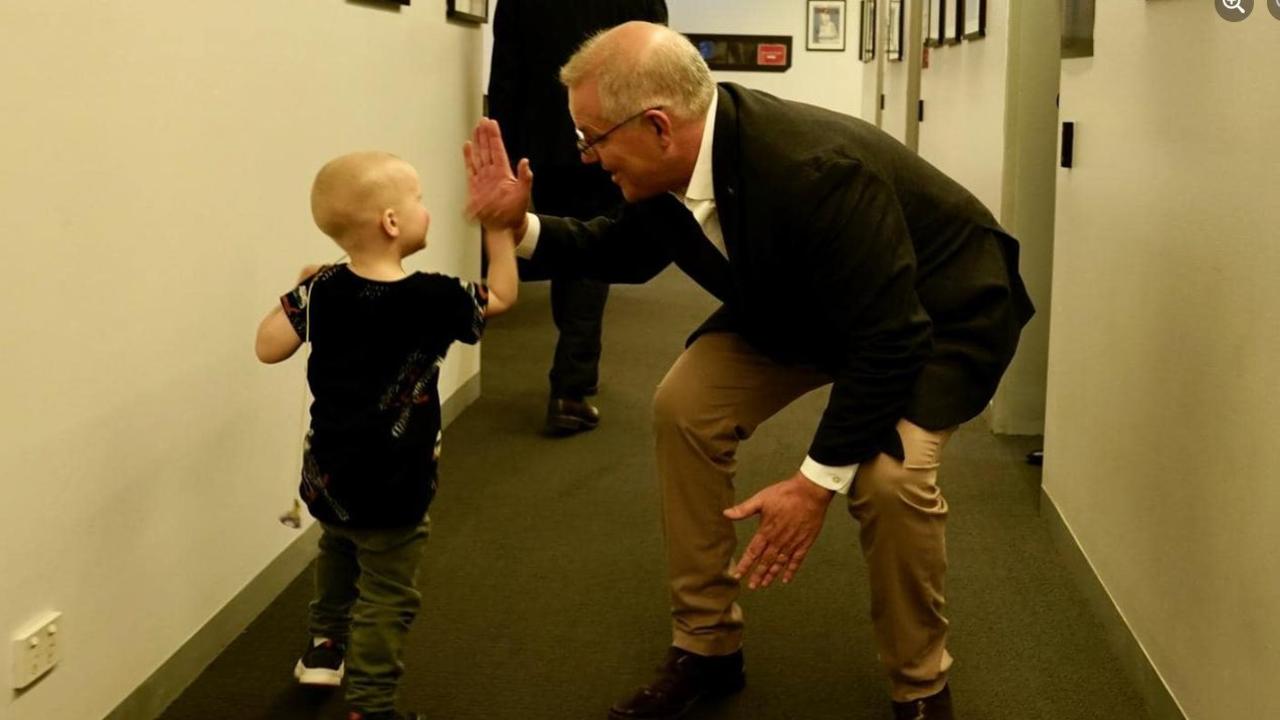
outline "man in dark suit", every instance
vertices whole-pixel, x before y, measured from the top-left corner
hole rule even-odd
[[[729,84],[716,86],[698,52],[683,37],[660,26],[629,22],[584,46],[561,71],[584,158],[604,167],[629,202],[617,217],[580,221],[525,213],[532,177],[524,160],[513,175],[493,121],[482,120],[466,149],[471,212],[489,227],[515,228],[520,250],[538,264],[594,274],[618,282],[644,282],[673,261],[724,304],[694,335],[655,393],[655,428],[673,618],[673,641],[658,679],[609,711],[615,719],[677,717],[702,698],[733,692],[744,685],[740,581],[753,588],[791,581],[815,540],[834,494],[847,493],[869,571],[872,620],[880,658],[888,674],[895,717],[916,720],[952,719],[944,600],[946,504],[936,480],[942,451],[954,427],[978,414],[992,396],[1033,309],[1017,272],[1018,245],[971,194],[883,132],[859,120]],[[769,417],[807,391],[830,383],[831,397],[798,472],[734,506],[737,444]],[[733,521],[759,514],[759,527],[736,565]]]
[[[593,33],[633,20],[667,23],[666,0],[499,0],[494,13],[494,39],[488,96],[490,116],[498,121],[510,156],[529,158],[539,179],[533,191],[533,205],[539,213],[587,219],[611,212],[623,202],[620,193],[600,167],[582,163],[575,146],[574,124],[568,113],[566,88],[558,81],[558,71],[575,49]],[[547,428],[554,433],[571,433],[596,427],[599,411],[585,400],[597,390],[603,316],[608,294],[608,282],[574,275],[550,275],[552,316],[559,333],[549,378],[551,387],[546,419]],[[521,274],[524,279],[548,279],[546,275],[522,262]]]

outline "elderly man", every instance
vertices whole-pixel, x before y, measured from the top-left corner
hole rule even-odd
[[[834,494],[847,494],[869,569],[872,619],[880,659],[888,672],[895,715],[913,720],[951,718],[944,598],[946,504],[936,480],[943,448],[954,427],[978,414],[992,395],[1033,310],[1017,271],[1018,245],[971,194],[884,133],[858,120],[729,84],[715,85],[699,53],[684,37],[660,25],[629,23],[594,37],[561,70],[584,162],[599,162],[629,202],[618,216],[585,221],[526,214],[533,177],[525,160],[513,174],[494,122],[482,120],[464,151],[470,175],[470,209],[487,227],[515,228],[520,251],[534,262],[615,282],[644,282],[673,262],[724,304],[698,329],[655,393],[654,418],[673,621],[673,644],[656,681],[610,709],[614,719],[675,718],[703,698],[731,693],[743,687],[743,615],[736,601],[742,581],[752,588],[792,580],[815,540]],[[736,446],[764,421],[802,394],[831,383],[830,400],[798,472],[733,506]],[[736,565],[733,521],[759,514],[760,525]]]

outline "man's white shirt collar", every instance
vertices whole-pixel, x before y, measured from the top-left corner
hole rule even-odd
[[[683,201],[714,200],[714,187],[712,163],[712,152],[714,131],[718,101],[718,89],[714,94],[705,119],[700,148],[687,190],[680,198]]]

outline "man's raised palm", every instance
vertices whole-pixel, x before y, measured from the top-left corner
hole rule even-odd
[[[464,145],[464,157],[468,173],[468,194],[467,213],[488,228],[518,230],[522,225],[529,205],[533,176],[527,159],[521,159],[516,173],[512,172],[497,122],[484,117],[476,126],[472,140]]]

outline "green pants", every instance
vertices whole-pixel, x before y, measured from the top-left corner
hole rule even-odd
[[[418,525],[393,529],[352,529],[323,524],[315,575],[316,594],[310,608],[310,632],[313,637],[326,637],[346,646],[346,699],[350,708],[366,713],[394,710],[398,683],[404,668],[401,658],[405,638],[421,604],[421,595],[416,587],[417,573],[429,533],[429,517]]]

